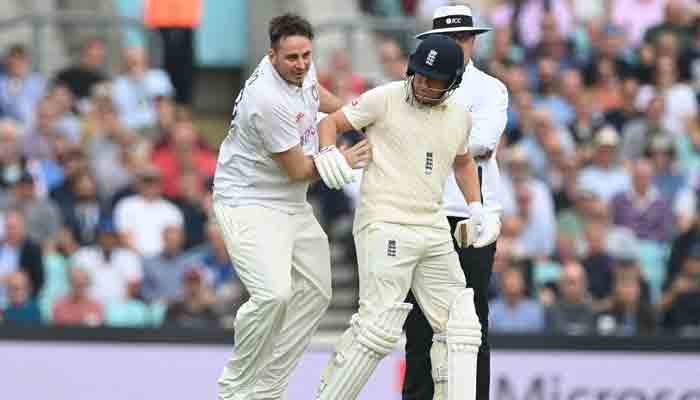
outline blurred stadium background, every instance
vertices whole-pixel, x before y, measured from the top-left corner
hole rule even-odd
[[[219,143],[225,135],[232,103],[243,81],[268,49],[267,21],[288,10],[308,17],[316,28],[315,59],[321,83],[347,101],[378,84],[402,78],[415,35],[429,26],[433,9],[449,3],[471,4],[480,22],[495,30],[478,38],[476,64],[504,82],[510,91],[509,121],[498,154],[503,177],[505,211],[492,282],[493,394],[495,400],[700,400],[700,91],[700,2],[694,0],[350,0],[4,0],[0,2],[0,384],[0,399],[174,399],[215,398],[217,376],[229,353],[236,309],[247,299],[211,219],[210,183]],[[344,329],[357,301],[354,249],[350,230],[357,186],[336,193],[317,183],[309,196],[331,240],[334,292],[332,306],[290,386],[289,399],[311,398],[337,335]],[[399,348],[377,371],[361,399],[400,399],[402,356]]]

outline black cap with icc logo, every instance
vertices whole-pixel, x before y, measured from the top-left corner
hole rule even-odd
[[[464,71],[464,58],[462,50],[456,42],[445,35],[436,34],[431,35],[421,42],[415,51],[410,55],[407,75],[411,76],[415,74],[419,74],[428,78],[444,81],[449,81],[451,86],[456,87],[460,84],[462,75]]]

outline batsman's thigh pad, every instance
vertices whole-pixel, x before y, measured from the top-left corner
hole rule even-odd
[[[344,334],[334,354],[322,376],[318,400],[354,400],[358,395],[380,361],[393,350],[400,339],[404,322],[412,308],[411,304],[398,302],[372,313],[366,318],[361,318],[359,314],[355,314],[351,321],[351,326]],[[362,307],[371,310],[379,306],[364,303]]]

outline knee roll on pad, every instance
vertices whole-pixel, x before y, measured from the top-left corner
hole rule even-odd
[[[317,399],[322,400],[354,400],[365,384],[382,358],[392,351],[400,339],[404,322],[412,308],[412,304],[404,303],[396,303],[387,307],[365,319],[356,314],[351,318],[351,326],[344,334],[321,379],[321,385]],[[363,309],[372,310],[374,306],[367,304],[362,304]]]

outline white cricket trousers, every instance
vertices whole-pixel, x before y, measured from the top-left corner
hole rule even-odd
[[[329,304],[331,297],[331,278],[329,246],[327,236],[311,212],[292,215],[260,206],[230,207],[215,200],[213,208],[230,256],[239,277],[250,295],[250,299],[239,309],[234,323],[235,339],[233,354],[218,381],[220,400],[278,400],[283,398],[289,377],[301,357]]]
[[[445,332],[451,305],[455,298],[466,286],[466,280],[453,245],[450,231],[446,229],[379,222],[370,224],[355,235],[358,261],[359,277],[360,318],[366,318],[369,311],[365,306],[389,305],[398,302],[404,302],[410,289],[435,332]]]

